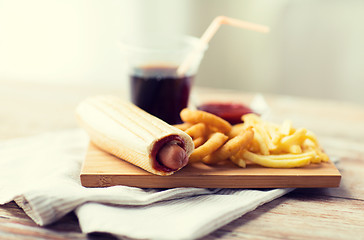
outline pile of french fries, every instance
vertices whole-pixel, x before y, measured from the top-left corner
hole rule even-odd
[[[281,125],[262,120],[258,115],[252,113],[242,116],[243,123],[232,126],[222,119],[214,115],[204,112],[196,110],[185,110],[181,113],[181,117],[184,123],[176,126],[187,133],[193,138],[196,148],[190,158],[190,162],[202,162],[208,164],[215,164],[221,161],[229,160],[240,167],[246,168],[247,163],[254,163],[265,167],[276,168],[289,168],[302,167],[314,163],[329,162],[328,156],[323,152],[315,135],[310,131],[304,128],[294,128],[289,120],[284,121]]]
[[[254,138],[247,148],[241,151],[231,159],[236,164],[241,167],[245,167],[248,161],[267,167],[276,168],[287,168],[302,167],[312,163],[318,163],[330,161],[329,160],[328,156],[323,152],[317,139],[314,133],[304,128],[294,128],[291,121],[286,120],[280,125],[275,124],[261,119],[257,114],[246,114],[241,119],[245,122],[233,126],[229,136],[232,137],[248,128],[252,128],[254,132]]]

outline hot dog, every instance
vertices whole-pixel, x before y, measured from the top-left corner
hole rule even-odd
[[[85,129],[93,143],[101,149],[107,152],[133,164],[151,173],[164,176],[172,174],[182,168],[188,163],[188,159],[194,148],[192,139],[189,135],[178,129],[147,113],[131,103],[114,96],[98,96],[84,100],[79,104],[76,110],[76,114],[81,126]]]
[[[164,166],[173,170],[176,170],[181,168],[188,164],[188,157],[185,150],[176,144],[168,144],[162,148],[157,155],[157,158],[160,163]]]

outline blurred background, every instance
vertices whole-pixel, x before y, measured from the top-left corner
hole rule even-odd
[[[115,0],[103,1],[81,0],[0,0],[0,80],[13,81],[42,82],[49,84],[107,86],[126,88],[127,80],[123,67],[123,59],[116,42],[124,35],[138,34],[148,31],[167,32],[171,34],[187,34],[200,37],[215,16],[223,15],[270,26],[271,31],[268,35],[226,26],[222,26],[210,43],[209,48],[202,62],[195,82],[196,86],[211,87],[268,93],[273,93],[350,101],[364,104],[364,1],[360,0],[185,0]]]

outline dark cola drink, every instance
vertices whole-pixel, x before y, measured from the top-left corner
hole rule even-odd
[[[132,102],[139,107],[151,114],[170,124],[177,124],[182,122],[179,115],[180,111],[188,105],[189,96],[193,78],[193,76],[176,76],[177,67],[171,66],[146,66],[134,70],[134,75],[131,75],[131,88]]]

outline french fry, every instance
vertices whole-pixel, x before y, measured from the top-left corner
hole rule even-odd
[[[268,146],[262,135],[261,135],[259,131],[257,131],[254,127],[253,131],[254,129],[254,138],[256,141],[258,143],[261,154],[265,155],[269,155],[269,151]]]
[[[288,153],[292,153],[295,154],[302,153],[302,150],[300,146],[301,145],[295,144],[288,147]]]
[[[285,120],[282,124],[279,130],[279,131],[282,135],[286,136],[290,135],[293,130],[294,132],[294,129],[292,127],[292,122],[289,120]]]
[[[235,155],[233,156],[231,156],[230,159],[233,163],[242,168],[246,168],[246,163],[244,159],[239,157]]]
[[[321,161],[326,162],[330,161],[329,160],[329,158],[327,154],[321,151],[320,152],[319,154],[321,158]]]
[[[203,123],[196,123],[198,124],[193,125],[185,130],[185,132],[189,135],[194,139],[201,137],[203,137],[205,135],[207,128],[206,130],[206,125]]]
[[[319,145],[318,142],[317,138],[313,132],[309,131],[307,131],[306,134],[307,139],[310,139],[315,145]]]
[[[279,127],[274,124],[270,124],[266,123],[264,125],[271,140],[271,142],[274,146],[274,148],[272,147],[269,149],[271,150],[275,149],[277,146],[277,145],[282,137],[283,136],[281,132],[280,134]]]
[[[262,138],[262,139],[265,143],[265,144],[268,149],[268,151],[271,150],[273,150],[277,148],[275,144],[273,144],[272,139],[271,140],[270,135],[267,130],[263,123],[258,123],[254,128],[259,134]]]
[[[175,127],[183,131],[184,131],[193,125],[190,123],[184,122],[184,123],[172,125]]]
[[[203,144],[194,150],[190,156],[189,161],[190,162],[195,162],[200,161],[205,157],[210,154],[214,152],[224,144],[228,138],[227,136],[222,133],[218,132],[213,134],[212,135],[204,144]]]
[[[249,145],[248,145],[247,149],[252,152],[256,152],[254,153],[260,152],[260,149],[259,144],[253,137],[253,139]]]
[[[192,126],[192,125],[193,124],[189,123],[183,122],[185,123],[176,124],[172,126],[175,127],[183,131],[184,131],[188,128]]]
[[[305,128],[301,128],[297,130],[291,135],[287,136],[286,136],[282,138],[280,144],[285,146],[287,147],[291,145],[297,144],[301,144],[304,140],[306,136],[307,131]]]
[[[216,151],[208,155],[202,159],[203,162],[209,164],[214,164],[220,161],[223,161],[236,154],[242,149],[246,148],[253,138],[254,134],[254,132],[249,128],[241,134],[233,138],[228,141]]]
[[[306,155],[302,156],[302,154],[297,154],[296,158],[291,158],[285,159],[283,155],[279,156],[281,158],[279,159],[273,159],[269,156],[260,155],[246,151],[244,151],[242,155],[244,159],[248,160],[255,163],[265,167],[274,168],[289,168],[302,167],[307,165],[311,163],[312,156],[308,156]]]
[[[241,133],[241,132],[245,130],[243,129],[246,129],[246,125],[243,123],[238,123],[240,124],[233,125],[231,130],[228,134],[229,138],[231,138],[235,137]]]
[[[180,115],[182,120],[185,122],[196,124],[197,123],[203,123],[212,128],[214,128],[223,133],[228,133],[231,129],[232,127],[230,123],[219,117],[210,113],[198,110],[191,110],[187,108],[186,108],[181,111]]]
[[[205,138],[201,136],[202,137],[199,137],[195,139],[193,139],[193,141],[195,148],[197,148],[202,145],[205,141]]]
[[[258,115],[257,115],[253,113],[251,113],[243,115],[241,119],[243,120],[244,124],[251,126],[253,126],[261,122],[261,120]]]
[[[313,158],[314,157],[316,153],[314,151],[311,151],[307,152],[299,154],[281,154],[273,155],[269,155],[269,158],[273,160],[294,159],[298,158],[299,157],[309,157]]]

